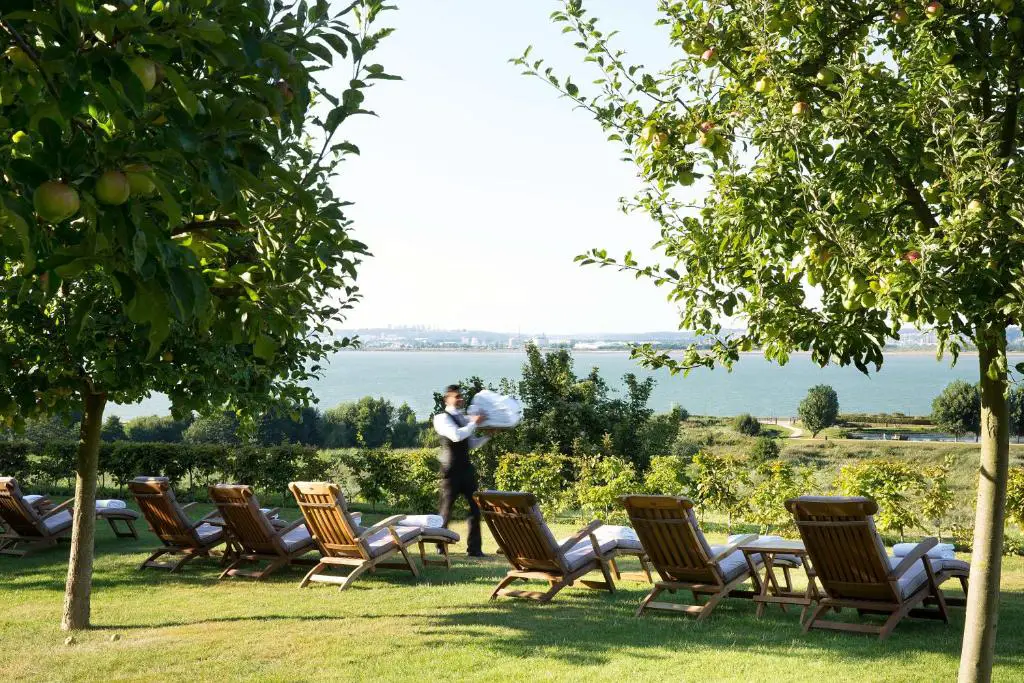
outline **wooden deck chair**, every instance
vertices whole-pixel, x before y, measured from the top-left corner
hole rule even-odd
[[[574,585],[577,580],[589,588],[604,590],[614,593],[614,584],[609,568],[609,561],[614,551],[611,544],[603,548],[593,532],[603,524],[596,520],[560,544],[553,537],[533,494],[518,492],[480,491],[474,497],[489,528],[503,555],[513,567],[500,582],[490,596],[492,600],[500,596],[531,599],[541,602],[548,602],[565,587]],[[511,583],[531,579],[547,581],[550,587],[546,592],[513,589],[507,588]],[[599,570],[604,575],[604,581],[580,580],[584,575]]]
[[[905,616],[938,619],[948,623],[947,604],[938,586],[936,572],[942,561],[927,558],[927,551],[938,543],[934,538],[925,539],[903,558],[890,557],[874,525],[873,516],[877,511],[877,504],[869,498],[805,496],[785,501],[786,508],[794,517],[812,565],[813,576],[819,581],[824,593],[812,615],[803,625],[804,631],[816,628],[877,634],[881,640],[887,637]],[[829,609],[855,608],[861,614],[888,614],[888,619],[881,625],[828,621],[823,618]],[[920,608],[927,600],[935,609]]]
[[[643,599],[636,613],[639,617],[647,609],[664,610],[696,615],[698,621],[707,618],[725,597],[753,598],[759,586],[758,577],[752,574],[739,546],[757,538],[753,535],[740,536],[727,545],[709,545],[700,528],[690,500],[684,497],[649,495],[629,495],[620,498],[650,563],[660,576],[650,593]],[[694,605],[655,601],[656,597],[666,591],[673,593],[679,590],[691,591]],[[749,579],[756,590],[740,590],[740,586]],[[704,604],[700,603],[701,596],[709,596]]]
[[[338,486],[330,483],[293,482],[288,486],[296,499],[317,546],[322,554],[318,564],[301,580],[300,587],[304,587],[313,582],[336,584],[344,591],[363,573],[380,568],[391,568],[407,570],[416,578],[419,574],[407,551],[408,547],[420,538],[420,529],[416,527],[398,527],[405,515],[396,515],[383,520],[368,528],[362,528],[348,511],[345,499]],[[345,566],[353,568],[346,576],[337,576],[324,573],[331,569]],[[400,557],[401,562],[391,561]]]
[[[72,523],[72,515],[69,510],[74,500],[70,500],[41,512],[34,503],[26,501],[16,479],[9,477],[0,477],[0,516],[6,528],[0,536],[0,555],[23,557],[41,549],[56,546],[59,539],[70,536]]]
[[[150,528],[163,544],[141,563],[139,570],[150,568],[165,569],[174,572],[198,557],[210,557],[212,549],[225,542],[224,528],[208,523],[218,515],[213,511],[197,521],[192,521],[185,512],[197,503],[190,503],[183,506],[178,503],[167,477],[137,477],[127,484]],[[155,560],[165,555],[181,555],[180,559],[172,562],[159,562]]]
[[[250,486],[219,484],[209,487],[210,499],[217,507],[224,524],[229,544],[233,545],[236,558],[219,577],[238,576],[260,580],[283,567],[292,564],[308,564],[317,562],[300,558],[316,548],[309,531],[301,519],[282,527],[275,526],[261,508]],[[239,569],[243,564],[267,562],[263,570],[253,571]]]

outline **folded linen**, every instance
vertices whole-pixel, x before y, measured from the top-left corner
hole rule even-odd
[[[31,494],[23,496],[23,500],[27,503],[31,505],[43,499],[44,497],[43,495]]]
[[[955,559],[955,549],[953,544],[940,543],[927,551],[927,556],[934,559]],[[918,543],[898,543],[893,546],[893,555],[896,557],[903,557],[911,553],[917,547]]]
[[[466,414],[475,415],[482,413],[486,416],[480,427],[496,429],[509,429],[515,427],[521,422],[523,415],[522,405],[517,399],[488,390],[482,390],[474,396]]]
[[[125,501],[114,499],[100,499],[95,501],[95,507],[98,509],[126,509],[127,505]]]
[[[439,515],[429,514],[421,515],[406,515],[397,525],[403,527],[434,528],[439,528],[443,526],[443,517]]]

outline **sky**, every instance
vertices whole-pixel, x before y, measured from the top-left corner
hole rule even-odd
[[[387,14],[381,23],[397,28],[371,58],[404,80],[381,82],[368,92],[365,105],[379,115],[349,120],[340,129],[362,152],[345,163],[335,187],[346,200],[353,201],[354,236],[367,244],[374,255],[361,266],[358,281],[363,297],[344,324],[347,329],[399,325],[424,325],[441,329],[481,329],[529,333],[639,332],[676,329],[679,317],[661,289],[612,269],[580,268],[572,257],[597,246],[619,256],[630,248],[641,263],[657,257],[649,248],[658,238],[658,227],[644,215],[625,216],[619,209],[618,197],[631,195],[640,187],[634,166],[620,160],[620,150],[585,111],[576,110],[551,87],[507,62],[530,45],[563,75],[573,74],[576,83],[589,83],[597,74],[548,15],[561,4],[547,0],[398,0],[399,10]],[[672,59],[663,28],[655,27],[655,0],[591,0],[586,6],[606,27],[621,29],[620,44],[635,62],[661,66]]]

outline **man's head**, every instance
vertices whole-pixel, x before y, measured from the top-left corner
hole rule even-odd
[[[462,408],[464,401],[460,386],[456,384],[453,384],[446,387],[444,398],[446,407]]]

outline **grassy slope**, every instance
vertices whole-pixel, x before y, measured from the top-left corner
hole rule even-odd
[[[151,680],[189,678],[416,680],[427,678],[475,678],[491,680],[765,680],[953,680],[964,616],[956,611],[950,626],[928,621],[905,621],[887,643],[859,635],[819,632],[802,635],[794,612],[771,611],[759,622],[749,601],[728,600],[702,625],[682,615],[658,615],[637,619],[632,616],[645,585],[623,581],[615,597],[584,589],[565,589],[553,604],[545,606],[512,601],[488,602],[487,595],[506,569],[500,557],[478,564],[458,557],[451,573],[431,566],[418,581],[389,569],[363,578],[344,594],[326,585],[298,590],[302,569],[287,570],[263,584],[229,580],[218,582],[215,564],[199,561],[179,575],[134,571],[155,539],[146,531],[139,542],[116,541],[105,526],[100,531],[93,600],[94,630],[77,636],[77,643],[66,647],[58,625],[67,547],[22,560],[0,557],[0,643],[0,668],[6,680]],[[996,678],[1024,681],[1024,558],[1011,558],[1005,564]],[[575,531],[561,526],[555,534]]]

